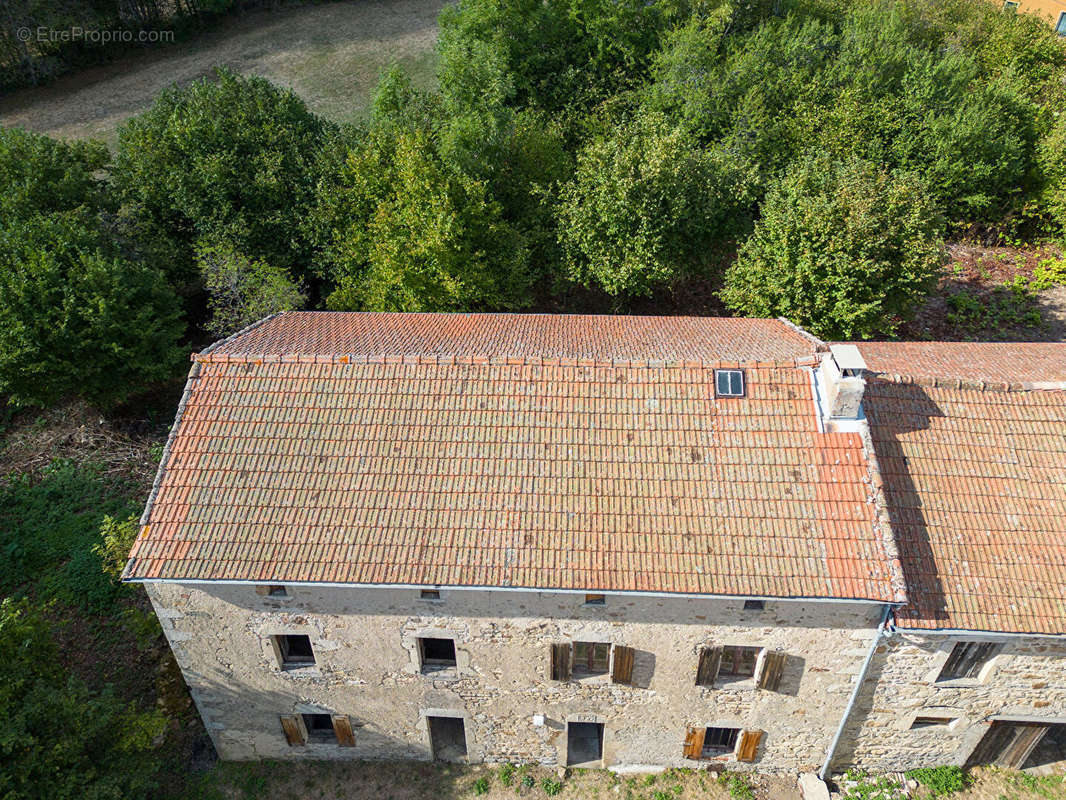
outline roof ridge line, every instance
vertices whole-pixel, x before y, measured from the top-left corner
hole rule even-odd
[[[914,376],[871,372],[866,375],[868,379],[887,383],[922,386],[932,388],[942,388],[996,392],[1045,391],[1066,391],[1066,381],[1010,382],[994,382],[959,378]]]
[[[779,360],[693,359],[602,359],[529,356],[481,356],[438,354],[414,355],[386,354],[373,355],[349,353],[324,354],[300,353],[285,354],[273,353],[216,353],[209,349],[190,355],[194,363],[309,364],[395,364],[418,365],[476,365],[549,366],[599,368],[687,368],[691,369],[726,368],[787,368],[812,366],[820,360],[819,354]]]

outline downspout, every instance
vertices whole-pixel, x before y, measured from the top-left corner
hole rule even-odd
[[[849,721],[860,692],[865,682],[868,671],[877,647],[883,636],[891,611],[891,606],[886,604],[883,611],[881,620],[874,638],[866,655],[854,687],[833,739],[827,751],[824,763],[818,774],[820,780],[825,781],[829,773],[837,748]]]

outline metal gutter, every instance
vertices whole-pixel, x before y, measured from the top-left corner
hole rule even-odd
[[[818,774],[820,780],[825,781],[827,777],[838,746],[847,725],[861,689],[865,683],[866,677],[876,649],[884,634],[884,630],[888,621],[892,606],[885,604],[881,620],[857,678],[856,682],[833,739],[827,751],[825,760],[821,769]]]

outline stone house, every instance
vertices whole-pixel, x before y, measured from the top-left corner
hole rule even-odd
[[[970,395],[929,399],[952,370],[973,370],[977,355],[949,363],[934,349],[917,354],[884,345],[828,346],[782,320],[295,312],[268,318],[197,355],[124,578],[144,583],[221,758],[425,758],[638,767],[706,765],[715,768],[804,771],[848,764],[901,767],[968,758],[988,730],[1005,741],[1033,719],[1061,723],[1064,685],[1063,527],[1065,415],[1064,382],[1066,345],[1029,346],[1032,387],[945,388],[986,398],[980,408]],[[973,497],[988,514],[962,544],[953,526],[968,517],[958,476],[982,480]],[[913,515],[938,497],[958,518]],[[949,697],[938,677],[946,661],[962,674]],[[949,702],[964,710],[944,724],[931,722]],[[1040,563],[1010,555],[1015,541]],[[1025,365],[986,361],[1013,374]]]

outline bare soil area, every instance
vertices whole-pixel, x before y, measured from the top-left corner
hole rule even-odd
[[[434,85],[436,20],[445,0],[358,0],[252,12],[224,20],[198,37],[179,43],[159,46],[147,52],[68,75],[47,86],[22,90],[0,99],[0,125],[19,126],[61,138],[99,138],[114,148],[119,124],[149,106],[155,96],[170,84],[184,85],[211,74],[215,67],[224,66],[238,73],[260,75],[299,94],[313,111],[340,123],[356,120],[364,113],[382,71],[395,62],[408,70],[417,86],[428,88]]]

